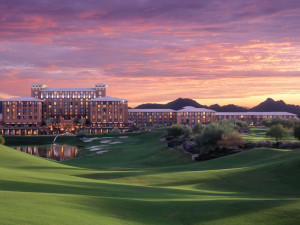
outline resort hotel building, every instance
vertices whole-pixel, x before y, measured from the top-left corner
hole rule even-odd
[[[216,112],[216,119],[217,121],[224,120],[231,120],[240,121],[257,123],[270,118],[274,118],[278,117],[284,119],[298,119],[297,115],[295,114],[290,113],[286,112]]]
[[[165,109],[128,109],[128,100],[121,98],[106,96],[107,85],[102,83],[95,84],[90,88],[47,88],[45,84],[35,83],[31,85],[31,97],[18,97],[7,99],[2,101],[2,114],[0,114],[0,134],[5,135],[32,135],[62,133],[75,133],[81,129],[85,129],[91,134],[109,133],[112,129],[116,128],[121,132],[126,132],[131,126],[135,126],[139,128],[162,126],[170,126],[174,124],[183,124],[191,127],[198,123],[205,124],[225,119],[256,123],[269,118],[279,117],[285,119],[298,119],[295,114],[284,112],[218,112],[204,108],[198,108],[187,106],[179,110]]]
[[[3,135],[33,135],[42,134],[55,130],[58,132],[71,132],[77,129],[84,128],[92,134],[107,133],[114,128],[118,128],[121,132],[125,132],[128,128],[128,101],[125,99],[106,96],[106,91],[107,85],[102,83],[94,84],[92,88],[47,88],[45,84],[35,83],[31,85],[31,97],[18,97],[4,100],[2,104],[3,106],[3,114],[2,127],[0,131]]]
[[[128,112],[129,116],[129,120],[135,125],[139,127],[150,127],[158,125],[170,126],[174,124],[182,124],[190,126],[193,126],[198,123],[207,123],[215,121],[215,111],[203,108],[196,108],[188,106],[176,111],[171,109],[129,109]]]

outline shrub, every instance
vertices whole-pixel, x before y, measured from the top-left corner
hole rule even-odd
[[[192,137],[193,133],[192,129],[190,127],[186,127],[184,131],[184,134],[183,135],[185,139],[188,139]]]
[[[110,134],[115,135],[119,135],[120,133],[119,129],[117,128],[113,128],[110,132]]]
[[[0,145],[4,145],[5,144],[5,140],[3,136],[0,135]]]
[[[300,148],[300,143],[298,142],[287,142],[289,143],[284,143],[280,144],[278,148],[283,149],[295,149]]]
[[[270,118],[263,121],[262,120],[262,125],[270,128],[270,127],[281,124],[283,127],[287,128],[291,128],[295,126],[295,125],[299,123],[298,122],[297,120],[293,119],[288,120],[277,117],[273,118]]]
[[[255,147],[257,148],[262,147],[269,147],[267,148],[273,147],[273,146],[272,142],[268,141],[259,141],[255,143]]]
[[[134,125],[130,126],[130,127],[128,131],[129,132],[134,132],[139,131],[139,128],[137,126]]]
[[[168,141],[167,145],[169,146],[167,147],[172,147],[170,148],[178,146],[182,144],[183,144],[183,140],[179,138],[177,139],[173,139],[169,141]]]
[[[236,121],[235,123],[238,128],[240,129],[244,128],[248,128],[249,127],[247,123],[242,121]]]
[[[185,132],[186,127],[183,125],[174,125],[170,127],[167,130],[168,136],[173,136],[175,138],[180,136],[184,134]]]
[[[203,126],[199,123],[195,125],[192,129],[193,133],[196,134],[201,134],[205,127]]]
[[[193,146],[194,148],[194,143],[192,141],[188,140],[184,142],[182,147],[183,147],[184,150],[190,152],[192,152]]]
[[[274,124],[272,124],[272,119],[267,119],[265,120],[264,120],[260,123],[264,126],[266,127],[270,127]]]
[[[217,143],[217,145],[221,150],[222,148],[229,149],[236,149],[244,147],[244,140],[237,132],[233,132],[228,134],[223,134],[221,140],[220,139]]]
[[[196,135],[194,140],[196,145],[194,149],[198,152],[202,154],[204,153],[210,152],[216,149],[218,142],[222,139],[222,135],[226,135],[237,131],[238,129],[234,121],[228,120],[223,120],[218,122],[212,123],[206,126],[202,133],[200,135]]]
[[[296,137],[299,141],[300,140],[300,125],[294,127],[294,132],[293,132],[295,139]]]
[[[280,124],[272,126],[266,133],[266,136],[269,137],[275,138],[275,139],[278,144],[278,141],[286,137],[287,137],[288,133],[286,129],[283,127],[284,126]]]
[[[87,137],[89,135],[88,131],[84,130],[80,130],[79,132],[78,130],[77,137],[83,138],[81,137]]]
[[[251,149],[256,147],[256,143],[254,142],[247,142],[244,144],[244,148],[247,149]]]

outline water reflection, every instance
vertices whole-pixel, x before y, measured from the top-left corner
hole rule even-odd
[[[24,146],[16,146],[14,147],[15,149],[29,154],[51,159],[59,161],[68,159],[73,158],[77,156],[79,152],[78,147],[64,144],[47,144],[49,145],[44,145]]]

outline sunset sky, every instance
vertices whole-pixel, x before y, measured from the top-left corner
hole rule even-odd
[[[147,102],[168,102],[180,97],[196,99],[199,103],[208,105],[218,103],[222,105],[231,103],[251,107],[270,97],[294,104],[300,104],[300,0],[221,0],[217,1],[200,0],[65,0],[2,0],[0,6],[0,99],[16,96],[30,96],[30,83],[38,82],[53,87],[92,87],[92,83],[108,83],[108,95],[128,99],[130,107]]]

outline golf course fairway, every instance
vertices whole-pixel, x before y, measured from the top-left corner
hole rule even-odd
[[[86,156],[60,162],[53,161],[24,153],[2,145],[0,147],[0,224],[34,224],[38,225],[45,224],[53,225],[58,224],[70,225],[79,224],[86,225],[149,224],[173,225],[186,224],[211,224],[216,225],[269,224],[300,224],[300,150],[283,150],[262,148],[249,150],[228,156],[212,160],[199,162],[192,161],[189,156],[177,149],[168,149],[163,142],[159,142],[162,132],[152,132],[147,134],[132,135],[125,139],[119,144],[108,146],[109,151],[103,154]],[[98,144],[99,140],[84,144],[83,152],[87,152],[87,147]]]

